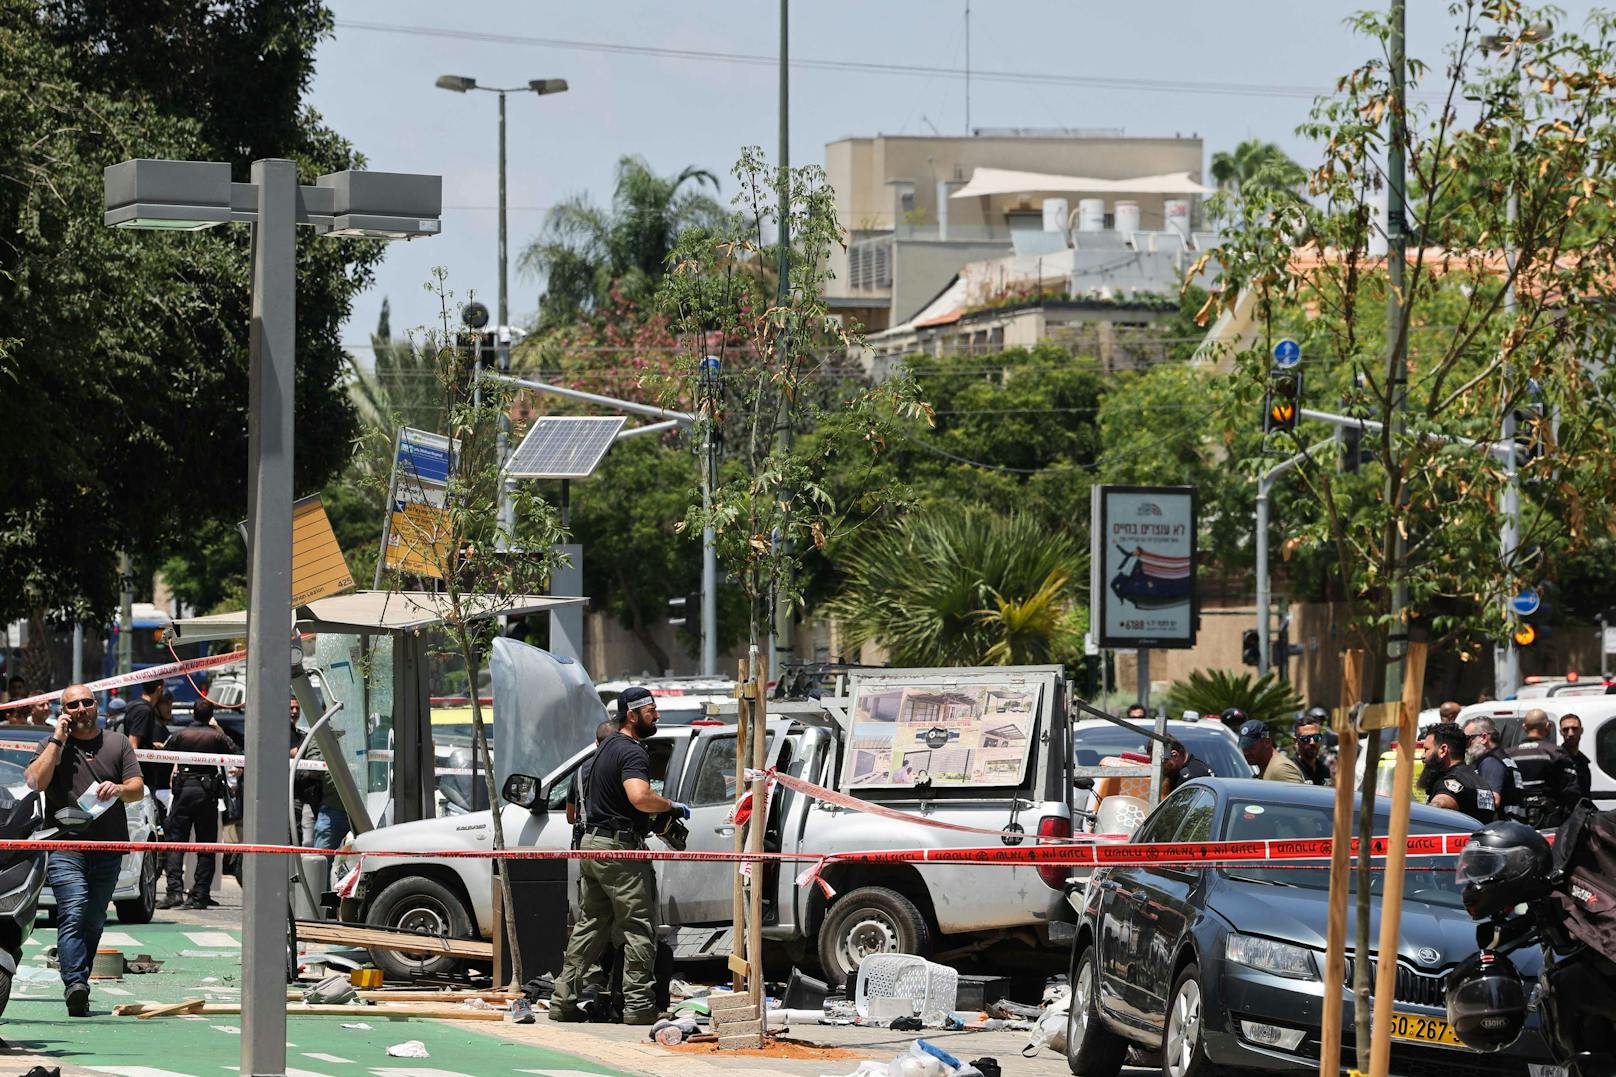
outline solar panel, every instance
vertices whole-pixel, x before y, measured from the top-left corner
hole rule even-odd
[[[597,467],[625,422],[625,417],[597,417],[551,416],[537,420],[509,461],[506,471],[507,477],[523,479],[580,479],[589,476]]]

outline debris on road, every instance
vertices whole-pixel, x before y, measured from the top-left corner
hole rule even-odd
[[[428,1058],[429,1054],[424,1044],[418,1040],[411,1040],[390,1046],[386,1050],[387,1055],[400,1058],[423,1059]]]

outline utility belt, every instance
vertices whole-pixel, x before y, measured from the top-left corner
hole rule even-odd
[[[210,795],[217,796],[224,786],[217,768],[212,768],[188,770],[176,768],[171,780],[172,787],[176,789],[183,783],[187,781],[193,781],[201,785],[204,791]]]
[[[635,848],[645,848],[644,837],[633,830],[623,830],[591,825],[584,825],[582,829],[583,834],[604,837]]]

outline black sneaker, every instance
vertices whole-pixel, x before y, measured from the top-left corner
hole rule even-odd
[[[158,902],[155,907],[160,910],[166,910],[181,907],[187,902],[183,896],[174,894],[168,894]]]
[[[575,1006],[569,1005],[557,1005],[553,1003],[548,1008],[547,1018],[553,1022],[583,1022],[588,1020],[587,1015]]]
[[[68,986],[65,993],[66,1008],[69,1016],[78,1017],[85,1017],[89,1015],[90,988],[88,984],[80,983]]]

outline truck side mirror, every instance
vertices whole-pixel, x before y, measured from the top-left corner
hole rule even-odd
[[[502,795],[507,802],[532,810],[540,801],[539,793],[540,784],[538,779],[530,775],[514,773],[507,778],[502,790]]]
[[[1087,791],[1092,791],[1096,782],[1092,777],[1082,776],[1073,779],[1073,786],[1077,789]]]

